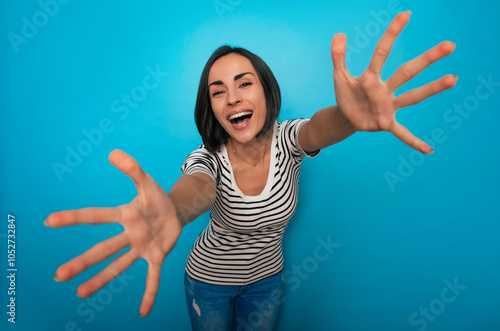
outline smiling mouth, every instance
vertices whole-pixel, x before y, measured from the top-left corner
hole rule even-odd
[[[248,120],[252,117],[253,113],[252,111],[245,111],[229,116],[228,119],[231,124],[237,126],[241,126],[248,122]]]

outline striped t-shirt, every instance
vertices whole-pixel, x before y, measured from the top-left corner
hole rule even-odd
[[[189,276],[196,280],[211,284],[244,286],[276,274],[283,269],[282,242],[284,230],[295,211],[298,198],[299,172],[304,155],[315,157],[320,151],[307,154],[299,147],[298,136],[300,128],[308,119],[297,119],[283,122],[274,122],[269,175],[264,190],[257,196],[248,196],[242,193],[236,183],[225,145],[223,143],[216,153],[210,153],[202,146],[187,157],[181,169],[184,174],[191,174],[198,171],[208,174],[214,179],[216,186],[216,199],[210,210],[210,222],[206,229],[200,233],[191,250],[187,261],[186,270]]]

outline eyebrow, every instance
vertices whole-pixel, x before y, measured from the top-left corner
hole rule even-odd
[[[245,73],[241,73],[234,76],[234,81],[236,81],[243,77],[244,76],[248,74],[254,75],[253,73],[249,72],[243,72]],[[216,81],[215,81],[211,83],[210,83],[208,87],[212,86],[213,85],[223,85],[223,82],[220,80]]]

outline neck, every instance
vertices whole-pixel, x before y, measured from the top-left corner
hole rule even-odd
[[[237,158],[241,159],[245,162],[255,165],[258,161],[263,159],[263,155],[265,154],[267,149],[270,144],[272,137],[272,130],[270,130],[260,137],[254,137],[251,141],[244,143],[239,142],[236,139],[230,138],[228,143],[229,149],[233,151]]]

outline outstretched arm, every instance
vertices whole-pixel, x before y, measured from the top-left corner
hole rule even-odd
[[[128,251],[119,256],[100,272],[78,288],[77,295],[84,298],[89,297],[127,269],[139,258],[145,259],[148,263],[146,286],[140,309],[140,315],[144,316],[150,313],[158,291],[162,264],[175,245],[182,231],[182,227],[209,209],[215,198],[215,184],[211,177],[203,173],[182,176],[174,185],[168,194],[149,176],[131,156],[117,150],[110,154],[109,161],[134,181],[138,194],[130,203],[114,208],[87,208],[53,213],[46,219],[45,224],[51,227],[59,227],[82,224],[120,223],[124,228],[123,232],[96,245],[84,253],[59,267],[54,277],[58,281],[67,281],[94,265],[116,254],[125,248],[130,247]],[[195,194],[203,191],[203,196]]]
[[[333,74],[335,91],[338,106],[334,106],[323,109],[314,114],[310,121],[304,124],[299,133],[299,142],[302,148],[307,151],[312,151],[332,145],[346,138],[357,131],[388,131],[408,145],[425,154],[433,152],[432,148],[396,121],[395,114],[398,109],[414,105],[434,95],[452,87],[456,84],[457,77],[453,75],[447,75],[435,81],[397,96],[394,95],[395,90],[412,79],[428,66],[453,52],[455,45],[447,41],[443,42],[414,59],[404,64],[386,81],[382,81],[380,76],[382,68],[388,56],[397,37],[408,22],[410,17],[410,12],[404,12],[397,15],[388,27],[376,47],[369,66],[360,77],[351,77],[345,65],[346,43],[346,35],[337,33],[332,40],[331,51],[334,68]]]

